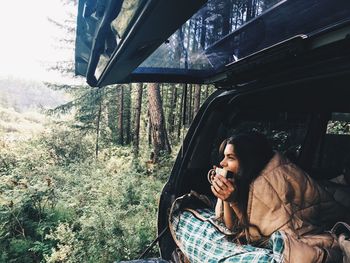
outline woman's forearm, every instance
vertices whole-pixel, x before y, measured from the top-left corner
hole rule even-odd
[[[241,208],[239,208],[237,203],[230,203],[229,205],[230,207],[233,211],[236,216],[239,220],[242,218],[242,213],[240,209]]]
[[[231,230],[233,229],[234,223],[234,217],[236,216],[233,210],[230,206],[230,203],[222,200],[218,198],[217,201],[215,209],[215,213],[217,218],[222,218],[224,222],[226,227]]]
[[[218,198],[217,201],[215,208],[215,212],[216,218],[218,218],[222,217],[223,213],[222,215],[223,209],[223,202],[222,200]]]
[[[224,211],[224,222],[226,226],[228,229],[232,230],[234,226],[234,220],[235,214],[233,210],[230,206],[230,203],[225,201],[224,203],[223,201]]]
[[[234,218],[236,218],[240,220],[242,216],[242,212],[241,212],[239,207],[238,207],[237,203],[234,203],[224,202],[224,220],[225,224],[228,229],[232,230],[234,226]]]

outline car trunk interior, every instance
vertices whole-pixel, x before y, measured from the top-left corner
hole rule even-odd
[[[328,179],[339,176],[347,165],[350,154],[350,126],[350,105],[348,101],[348,87],[350,79],[349,74],[344,72],[334,76],[324,76],[317,79],[305,79],[301,81],[272,85],[264,87],[254,83],[241,90],[217,91],[217,97],[203,108],[194,121],[194,128],[190,129],[184,142],[182,158],[178,157],[171,176],[163,191],[159,212],[159,232],[167,225],[167,212],[174,198],[187,193],[193,190],[197,192],[214,198],[210,190],[210,185],[207,179],[208,170],[214,165],[219,165],[221,157],[218,152],[219,146],[223,139],[234,133],[252,130],[256,130],[265,133],[272,143],[274,149],[285,154],[317,180]],[[167,234],[159,241],[163,258],[169,258],[174,246],[171,236]],[[331,130],[333,124],[343,125],[343,130],[335,132]]]

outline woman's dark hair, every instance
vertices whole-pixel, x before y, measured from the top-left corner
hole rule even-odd
[[[237,202],[241,212],[242,212],[242,219],[236,221],[235,228],[238,234],[238,238],[246,237],[246,242],[249,242],[247,232],[248,228],[253,225],[248,223],[247,208],[250,184],[256,179],[272,157],[274,153],[270,144],[266,137],[262,134],[257,132],[250,132],[248,133],[241,133],[228,138],[223,141],[220,146],[220,153],[223,154],[226,145],[230,144],[234,146],[234,152],[239,162],[238,178],[236,179],[237,189]]]

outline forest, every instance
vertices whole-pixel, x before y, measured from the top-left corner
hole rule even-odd
[[[1,262],[110,262],[138,257],[142,251],[156,236],[157,205],[162,186],[166,181],[187,126],[182,125],[181,105],[180,101],[184,91],[179,85],[133,84],[97,90],[84,91],[84,96],[58,107],[54,110],[36,111],[21,113],[17,105],[17,111],[6,102],[7,107],[1,106],[0,146],[1,232]],[[201,89],[188,89],[188,105],[189,109],[186,119],[188,124],[195,114],[195,95],[203,101],[206,96],[214,90],[211,86]],[[157,248],[149,255],[157,256]],[[23,127],[31,125],[30,131]],[[74,109],[68,110],[74,103]]]
[[[84,84],[67,84],[48,82],[43,83],[45,89],[36,93],[36,84],[20,82],[17,86],[31,92],[34,103],[21,102],[13,92],[13,82],[2,80],[0,88],[0,262],[112,262],[137,258],[156,237],[157,207],[161,190],[168,177],[187,130],[203,102],[215,90],[214,86],[182,83],[137,83],[109,86],[102,88],[92,88]],[[259,14],[276,1],[250,0],[221,0],[219,5],[211,5],[212,10],[219,9],[222,17],[228,15],[230,23],[223,26],[208,12],[195,23],[185,23],[181,31],[189,33],[182,35],[180,46],[186,46],[189,51],[197,49],[200,43],[204,48],[215,41],[209,34],[219,37],[227,34]],[[57,42],[58,46],[74,50],[75,24],[75,14],[68,14],[65,21],[50,21],[65,32],[67,38]],[[72,75],[74,63],[72,58],[51,64],[49,69]],[[54,98],[52,103],[45,105],[37,97],[49,98],[47,88],[62,94]],[[147,256],[159,257],[156,246]],[[191,32],[197,32],[197,42],[190,41]],[[76,1],[62,0],[66,4],[76,5]],[[185,52],[182,48],[175,49],[171,52]]]

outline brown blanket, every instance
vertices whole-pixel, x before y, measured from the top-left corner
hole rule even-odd
[[[307,174],[287,159],[277,153],[268,164],[257,179],[253,182],[250,189],[247,212],[250,223],[258,227],[262,235],[269,236],[277,230],[283,232],[286,237],[286,244],[284,254],[285,263],[315,262],[322,262],[326,258],[337,257],[342,255],[337,241],[330,233],[324,231],[329,230],[336,222],[344,219],[346,209],[334,199],[332,195],[317,183]],[[251,227],[248,234],[251,240],[258,240],[262,237],[254,227]]]

